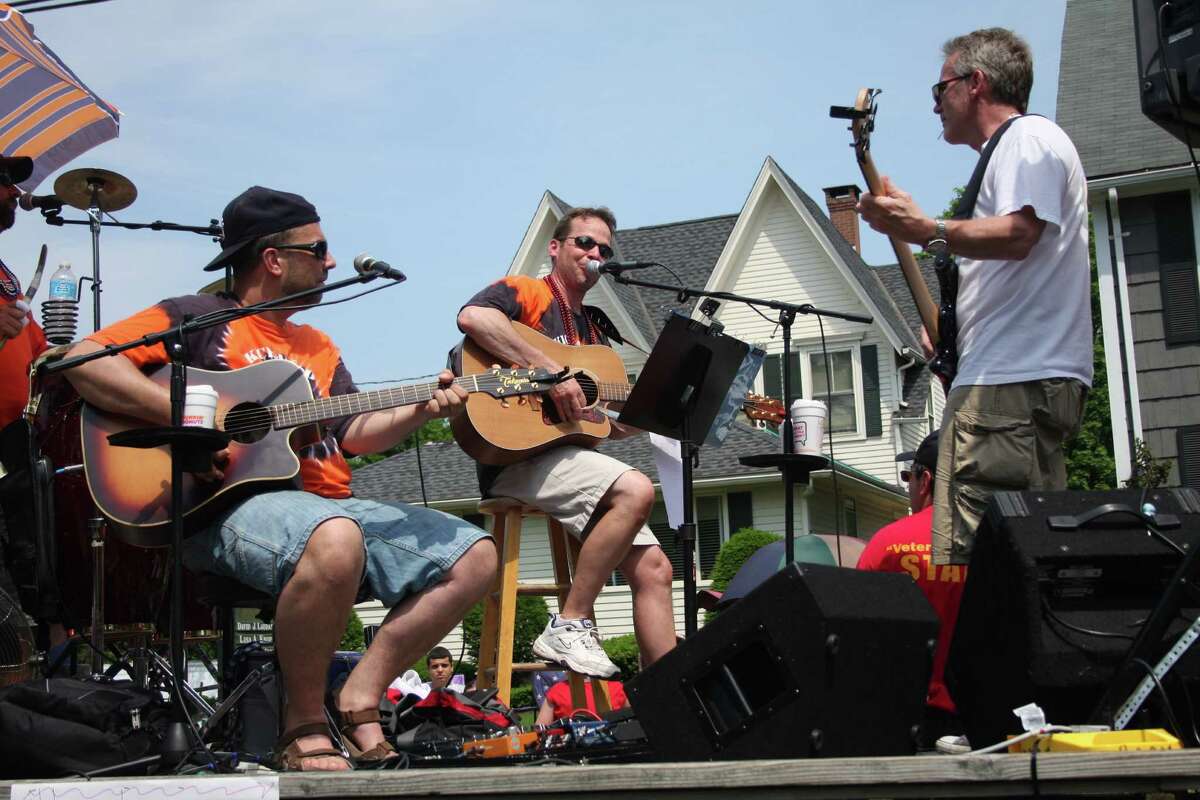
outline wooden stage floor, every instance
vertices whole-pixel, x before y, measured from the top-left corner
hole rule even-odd
[[[1034,794],[1029,754],[1007,755],[907,757],[566,766],[552,765],[427,769],[328,775],[280,774],[278,796],[286,798],[391,798],[453,797],[555,800],[597,800],[607,798],[870,798],[1022,796]],[[1113,797],[1200,791],[1200,750],[1154,752],[1041,754],[1036,758],[1038,789],[1043,796]],[[0,783],[0,800],[8,800],[13,782]]]

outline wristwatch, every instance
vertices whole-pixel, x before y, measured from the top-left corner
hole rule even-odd
[[[925,245],[925,250],[930,253],[936,256],[944,255],[949,252],[948,242],[946,238],[946,221],[938,218],[935,222],[935,231],[934,235]]]

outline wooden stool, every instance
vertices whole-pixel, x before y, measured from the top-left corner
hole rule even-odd
[[[512,663],[517,596],[521,595],[557,597],[560,610],[565,605],[571,586],[571,577],[581,545],[578,539],[566,533],[559,522],[538,509],[513,498],[502,497],[482,500],[478,506],[479,513],[494,515],[492,532],[499,555],[499,569],[492,589],[486,597],[481,631],[477,685],[481,689],[496,687],[501,701],[509,706],[513,672],[530,672],[548,669],[559,669],[558,665],[545,662]],[[546,517],[554,571],[554,584],[523,583],[519,581],[519,554],[523,519],[531,517]],[[587,708],[584,676],[568,669],[573,708]],[[602,713],[611,709],[607,682],[594,678],[593,691],[597,711]]]

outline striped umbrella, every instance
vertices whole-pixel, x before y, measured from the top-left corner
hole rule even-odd
[[[30,156],[34,163],[33,174],[19,186],[26,191],[32,191],[43,178],[85,151],[118,136],[119,110],[96,95],[47,47],[35,36],[33,28],[21,13],[0,2],[0,154]]]

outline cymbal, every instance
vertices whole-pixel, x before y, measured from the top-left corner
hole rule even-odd
[[[93,204],[93,187],[95,187],[96,205],[104,212],[118,211],[131,205],[137,197],[137,190],[131,181],[118,173],[96,168],[83,168],[67,172],[58,177],[54,184],[54,193],[66,204],[81,210],[88,210]]]

